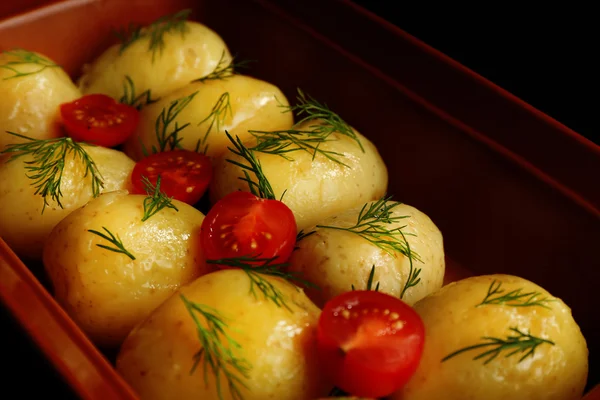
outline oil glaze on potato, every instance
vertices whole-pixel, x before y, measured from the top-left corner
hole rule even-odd
[[[180,126],[189,125],[179,133],[182,148],[195,150],[199,139],[203,142],[199,149],[211,157],[225,152],[231,143],[225,134],[226,129],[233,137],[237,135],[243,140],[251,137],[247,130],[276,130],[289,129],[293,123],[292,113],[283,113],[280,105],[288,105],[287,99],[277,87],[267,82],[243,75],[235,75],[222,80],[210,80],[203,82],[193,83],[166,96],[156,103],[147,106],[142,109],[140,123],[135,134],[130,137],[125,145],[125,152],[134,159],[138,160],[143,157],[143,146],[147,149],[158,148],[158,142],[155,128],[157,119],[173,102],[193,95],[192,99],[180,112],[168,128],[168,132],[172,132],[176,123]],[[216,115],[218,110],[222,116]]]
[[[199,22],[185,22],[186,29],[183,34],[175,29],[163,34],[164,44],[163,50],[150,50],[150,35],[143,36],[121,51],[121,44],[116,44],[110,47],[91,64],[84,66],[83,74],[78,83],[83,93],[104,93],[118,100],[124,93],[125,76],[129,76],[133,80],[136,96],[151,89],[152,98],[156,99],[174,90],[184,86],[193,80],[207,75],[216,69],[221,61],[220,67],[226,67],[232,60],[227,46],[217,33]]]
[[[28,156],[22,156],[15,160],[8,161],[11,154],[6,154],[0,157],[0,235],[20,257],[30,259],[40,259],[44,243],[54,226],[71,212],[87,203],[93,196],[90,176],[85,177],[85,165],[80,158],[73,158],[73,153],[68,153],[60,186],[62,193],[61,202],[63,209],[53,199],[48,199],[49,204],[42,213],[44,202],[43,197],[35,194],[34,181],[26,176],[25,162],[33,160]],[[103,192],[125,189],[129,187],[130,175],[135,163],[122,152],[105,147],[82,145],[88,155],[95,163],[103,179],[104,185]]]
[[[4,150],[7,144],[21,142],[23,139],[7,134],[6,130],[36,139],[46,139],[61,136],[59,104],[72,101],[80,96],[80,92],[64,70],[43,55],[22,50],[14,50],[0,54],[0,151]],[[21,76],[17,74],[28,74]],[[23,60],[32,60],[28,62]]]
[[[240,350],[233,349],[236,359],[244,359],[250,365],[248,380],[240,375],[247,388],[238,385],[245,400],[287,399],[311,399],[325,396],[331,388],[322,378],[316,355],[316,326],[320,310],[302,293],[290,284],[277,278],[264,275],[265,279],[281,291],[291,311],[265,299],[260,291],[255,287],[257,298],[250,293],[250,279],[240,268],[210,273],[185,286],[180,291],[189,301],[216,309],[218,314],[227,322],[226,333],[240,345]],[[214,375],[209,366],[207,386],[204,380],[204,363],[200,363],[194,372],[190,374],[194,361],[194,355],[201,349],[196,326],[178,293],[160,306],[142,323],[133,330],[123,344],[117,359],[117,369],[143,400],[176,399],[218,399]],[[221,373],[223,399],[232,399],[226,380]],[[206,327],[204,316],[196,312],[197,319]]]
[[[330,216],[372,200],[378,199],[386,193],[388,181],[388,175],[386,167],[375,146],[367,138],[355,132],[364,148],[364,153],[355,140],[345,135],[335,132],[327,139],[331,141],[320,144],[320,149],[337,152],[342,156],[337,156],[346,166],[331,160],[318,153],[313,161],[313,154],[305,151],[294,151],[286,154],[294,160],[286,159],[278,155],[256,152],[255,157],[261,164],[263,172],[273,188],[276,198],[280,199],[285,190],[283,201],[294,212],[298,230],[304,229]],[[237,178],[243,176],[242,169],[228,162],[227,158],[248,165],[246,161],[228,151],[221,156],[215,163],[214,173],[210,188],[210,199],[213,204],[226,195],[237,190],[248,191],[248,185]],[[308,121],[294,128],[298,130],[310,130],[317,122]]]
[[[57,225],[50,235],[44,250],[44,265],[52,283],[57,300],[72,318],[98,345],[110,346],[119,345],[133,327],[182,285],[209,271],[203,258],[199,245],[199,234],[204,215],[189,205],[173,200],[174,204],[180,211],[164,208],[147,220],[142,222],[144,195],[130,195],[125,192],[113,192],[104,194],[72,213]],[[135,261],[122,253],[110,251],[97,245],[116,246],[87,230],[95,230],[105,234],[104,227],[121,240],[126,250],[134,256]]]
[[[342,293],[349,291],[353,285],[358,289],[365,289],[371,269],[375,266],[373,285],[379,282],[379,290],[399,298],[409,275],[410,269],[410,259],[397,250],[391,254],[353,232],[327,228],[308,228],[307,232],[315,230],[314,233],[300,240],[289,261],[289,271],[301,273],[304,278],[318,286],[320,290],[307,288],[307,294],[317,305],[322,306],[330,299]],[[411,305],[442,286],[445,270],[443,239],[442,234],[430,218],[422,212],[411,206],[388,201],[387,206],[395,205],[391,210],[391,218],[401,218],[390,224],[378,223],[386,230],[393,230],[401,227],[412,252],[417,253],[419,260],[413,259],[413,268],[421,268],[420,276],[421,280],[418,284],[407,289],[402,299]],[[320,225],[348,228],[354,226],[363,207],[362,205],[319,222]],[[395,242],[403,243],[402,236],[396,236]]]
[[[459,399],[488,400],[505,399],[550,400],[577,400],[581,398],[586,381],[588,364],[588,353],[585,340],[571,314],[569,307],[537,285],[522,278],[504,275],[492,275],[468,278],[448,285],[417,303],[414,308],[424,320],[426,331],[424,353],[417,371],[405,388],[391,398],[399,400]],[[498,347],[486,346],[461,353],[443,362],[443,358],[463,348],[487,342],[484,336],[506,340],[508,336],[521,336],[509,328],[514,328],[540,339],[549,340],[555,344],[543,342],[536,348],[532,356],[520,360],[531,347],[508,356],[519,347],[507,348],[486,364],[487,357],[474,360],[475,356]],[[516,290],[521,290],[520,294],[539,293],[532,301],[552,299],[542,305],[522,306],[532,296],[526,296],[503,303],[498,300]],[[482,304],[490,288],[502,291],[491,295],[486,304]]]

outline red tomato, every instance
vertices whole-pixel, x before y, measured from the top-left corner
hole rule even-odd
[[[295,218],[291,210],[282,201],[262,199],[250,193],[238,191],[230,193],[217,202],[206,215],[201,228],[201,239],[206,258],[212,260],[241,257],[276,258],[273,263],[283,263],[288,259],[294,249],[297,230]]]
[[[131,179],[133,187],[133,193],[146,194],[145,185],[141,177],[146,177],[152,184],[156,186],[158,175],[161,179],[160,189],[168,196],[191,205],[198,202],[206,190],[212,177],[212,167],[210,159],[203,154],[187,150],[174,150],[153,154],[137,162],[132,172]]]
[[[330,375],[333,384],[354,396],[369,397],[382,397],[387,396],[398,390],[412,377],[418,366],[422,354],[424,342],[424,325],[418,314],[404,302],[392,296],[374,291],[350,291],[335,297],[325,304],[319,319],[317,339],[322,370]]]
[[[82,97],[72,102],[61,104],[60,108],[63,124],[68,135],[76,141],[82,141],[106,147],[114,147],[124,142],[136,130],[139,120],[139,111],[133,107],[116,102],[113,98],[102,94],[90,94]]]

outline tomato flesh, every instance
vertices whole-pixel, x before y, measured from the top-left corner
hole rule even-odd
[[[317,336],[320,360],[324,371],[329,374],[334,385],[355,396],[370,397],[382,397],[387,396],[400,389],[413,375],[419,364],[423,349],[425,332],[422,320],[412,308],[402,301],[389,295],[374,291],[351,291],[337,296],[326,303],[319,320]]]
[[[62,119],[67,135],[76,141],[82,141],[106,147],[113,147],[123,143],[133,134],[139,124],[139,111],[133,107],[116,102],[113,98],[102,94],[90,94],[82,97],[72,102],[61,104],[60,111]]]
[[[226,258],[251,257],[264,259],[275,258],[274,263],[283,263],[288,259],[294,248],[297,229],[295,218],[291,210],[282,201],[262,199],[250,193],[238,191],[229,194],[221,199],[211,208],[203,222],[201,230],[201,241],[207,259],[214,260]],[[251,262],[253,266],[260,262]]]
[[[174,150],[153,154],[137,162],[132,172],[131,179],[133,188],[132,192],[136,194],[146,194],[146,187],[142,178],[145,177],[155,186],[160,175],[161,179],[160,189],[168,196],[191,205],[197,203],[206,191],[212,177],[212,167],[210,159],[203,154],[187,150]]]

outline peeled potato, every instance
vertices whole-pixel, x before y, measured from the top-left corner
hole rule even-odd
[[[279,155],[255,152],[256,159],[260,162],[263,172],[273,189],[276,198],[280,199],[285,190],[283,201],[293,211],[299,230],[312,226],[330,216],[372,200],[382,197],[387,190],[388,178],[387,168],[373,143],[359,133],[355,132],[364,149],[364,153],[354,139],[337,131],[329,136],[328,141],[320,144],[321,150],[340,153],[335,157],[345,165],[327,158],[320,153],[313,158],[313,154],[302,150],[285,153],[290,160]],[[226,195],[237,190],[249,191],[247,184],[238,178],[244,176],[241,168],[228,162],[229,159],[248,166],[248,162],[228,151],[215,161],[213,178],[210,188],[210,200],[214,203]],[[294,129],[310,131],[317,121],[306,121]],[[256,179],[250,174],[251,179]]]
[[[131,195],[123,191],[104,194],[68,215],[52,232],[45,247],[43,257],[44,265],[53,286],[56,298],[71,317],[96,343],[105,346],[114,346],[120,344],[135,325],[143,319],[182,285],[211,270],[205,263],[199,244],[200,227],[205,215],[193,207],[173,199],[173,204],[179,211],[169,208],[162,209],[143,222],[145,195]],[[98,245],[116,248],[115,244],[89,231],[94,230],[108,236],[115,235],[135,260],[120,252],[111,251]]]
[[[587,378],[588,364],[588,352],[585,340],[567,305],[537,285],[522,278],[506,275],[490,275],[468,278],[448,285],[417,303],[415,309],[425,322],[426,334],[424,352],[417,372],[403,389],[391,398],[404,400],[433,399],[478,399],[577,400],[581,398]],[[459,350],[479,344],[492,343],[484,337],[496,338],[505,341],[511,336],[523,343],[539,343],[529,357],[532,346],[514,346],[503,349],[492,359],[493,352],[476,360],[475,357],[501,347],[492,344],[462,352],[442,361],[446,357]],[[501,301],[511,294],[524,295],[518,299]],[[510,329],[517,329],[522,333],[532,335],[535,340]],[[528,301],[539,305],[522,306]]]
[[[80,92],[62,68],[41,54],[22,50],[13,50],[0,53],[0,119],[0,151],[4,150],[8,144],[13,143],[23,142],[24,140],[15,136],[7,134],[6,130],[36,139],[47,139],[61,136],[59,104],[72,101],[81,96]]]
[[[229,364],[226,369],[239,378],[241,382],[236,384],[244,400],[280,399],[309,399],[325,396],[332,387],[323,380],[319,368],[316,351],[316,327],[320,311],[303,293],[291,284],[275,277],[260,275],[263,279],[281,293],[289,309],[278,305],[266,298],[256,285],[252,288],[256,295],[251,294],[251,282],[247,274],[238,268],[207,274],[182,289],[153,312],[150,317],[134,329],[122,345],[116,364],[117,369],[143,400],[164,399],[219,399],[213,369],[201,360],[193,372],[194,357],[202,348],[197,327],[181,296],[205,309],[210,306],[210,312],[226,323],[225,334],[238,343],[240,348],[230,346],[223,334],[208,343],[220,343],[232,350],[234,358],[248,367],[246,378]],[[234,399],[222,370],[220,376],[222,399]],[[205,316],[197,311],[193,313],[203,328],[209,327]],[[214,359],[226,362],[230,359],[221,356]],[[204,358],[209,350],[203,349]]]
[[[231,64],[231,56],[225,43],[218,34],[206,26],[199,23],[189,21],[184,23],[185,32],[175,29],[165,32],[163,36],[164,45],[162,49],[151,50],[151,36],[148,32],[148,28],[142,30],[145,34],[121,51],[121,44],[116,44],[110,47],[91,64],[84,66],[83,74],[78,82],[80,88],[84,94],[102,93],[119,100],[123,96],[126,76],[130,77],[133,82],[136,96],[150,89],[153,99],[161,97],[174,90],[184,86],[195,79],[203,77],[214,71],[217,67],[222,68]]]
[[[373,289],[379,283],[379,291],[400,298],[409,276],[411,267],[409,258],[397,250],[386,251],[380,247],[355,233],[345,230],[326,228],[309,228],[307,232],[315,232],[299,241],[289,261],[289,270],[300,274],[307,280],[318,286],[319,290],[308,288],[307,293],[317,306],[322,306],[333,297],[351,290],[353,284],[356,289],[365,289],[372,269],[374,267]],[[366,209],[375,204],[386,205],[380,209],[390,207],[390,218],[399,218],[392,223],[374,222],[384,230],[391,231],[400,228],[406,239],[413,254],[413,272],[420,268],[420,282],[406,290],[402,299],[410,305],[442,287],[445,270],[443,239],[441,232],[428,216],[415,208],[405,204],[384,200],[365,204]],[[364,206],[360,206],[319,222],[319,225],[347,228],[354,227]],[[404,240],[400,234],[390,238],[396,245],[405,247]],[[377,240],[374,236],[368,237]]]
[[[60,186],[62,208],[52,199],[48,198],[49,205],[44,209],[44,198],[35,192],[35,181],[27,177],[26,162],[34,160],[26,154],[9,162],[10,153],[0,157],[0,235],[19,256],[30,259],[39,259],[46,239],[55,225],[71,212],[87,203],[93,196],[91,174],[85,175],[86,164],[79,157],[75,158],[71,151],[66,158]],[[105,185],[99,192],[126,189],[130,186],[130,176],[135,163],[122,152],[102,147],[82,145],[83,149],[96,165]]]
[[[194,96],[170,124],[166,134],[172,132],[177,123],[179,127],[190,124],[177,135],[181,140],[180,144],[184,149],[195,150],[200,140],[199,150],[212,157],[224,153],[231,144],[225,133],[226,129],[233,137],[237,135],[243,140],[250,138],[249,130],[276,130],[289,129],[293,123],[292,113],[282,111],[281,105],[288,106],[287,99],[277,87],[267,82],[243,75],[234,75],[224,80],[209,80],[188,85],[174,92],[155,103],[144,107],[141,112],[140,123],[135,134],[131,136],[125,144],[124,151],[132,158],[138,160],[144,157],[143,148],[149,151],[154,147],[160,149],[156,131],[157,121],[163,110],[168,110],[172,102],[179,100],[180,105],[187,96]]]

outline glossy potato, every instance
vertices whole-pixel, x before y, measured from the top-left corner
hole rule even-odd
[[[15,136],[7,134],[6,130],[36,139],[46,139],[61,136],[59,104],[72,101],[81,95],[79,90],[62,68],[43,55],[23,50],[14,50],[0,53],[0,119],[0,151],[4,150],[8,144],[25,141]]]
[[[203,77],[214,71],[218,67],[225,67],[231,63],[231,56],[225,43],[218,34],[203,24],[187,21],[183,33],[177,29],[171,29],[163,34],[164,45],[162,49],[155,47],[156,51],[151,49],[151,36],[146,28],[145,34],[121,51],[121,44],[116,44],[108,48],[91,64],[84,66],[82,76],[77,83],[84,94],[102,93],[119,100],[123,95],[126,76],[130,77],[134,84],[135,94],[139,95],[150,89],[153,100],[161,97],[174,90],[184,86],[195,79]]]
[[[448,285],[417,303],[415,309],[425,322],[426,334],[424,352],[418,370],[406,386],[391,398],[400,400],[459,399],[487,400],[508,399],[549,400],[575,400],[581,399],[587,376],[588,364],[588,352],[585,340],[567,305],[537,285],[519,277],[504,275],[489,275],[469,278]],[[520,344],[502,348],[483,337],[489,337]],[[467,350],[442,361],[446,357],[460,350],[477,345],[482,347]],[[473,359],[487,351],[492,352],[481,358]],[[494,350],[501,350],[493,360]],[[521,333],[509,329],[518,329]]]
[[[36,190],[34,181],[26,176],[25,162],[33,160],[30,156],[25,155],[9,162],[11,154],[6,154],[0,157],[0,235],[20,257],[28,259],[40,259],[45,240],[55,226],[72,211],[86,204],[93,196],[91,175],[85,176],[86,165],[79,157],[75,158],[71,151],[66,160],[60,187],[62,208],[54,201],[48,197],[49,204],[42,213],[44,202],[43,196],[35,194]],[[122,152],[102,147],[82,145],[83,149],[96,165],[102,177],[104,185],[100,192],[128,189],[130,184],[130,176],[135,163]]]
[[[379,284],[379,291],[400,298],[409,277],[411,268],[410,259],[399,251],[392,249],[388,252],[355,233],[347,231],[328,228],[309,228],[306,232],[316,232],[300,240],[289,261],[289,271],[302,274],[304,278],[318,286],[319,290],[308,288],[307,293],[314,302],[321,307],[330,299],[340,294],[351,290],[353,284],[358,289],[366,289],[371,269],[375,267],[373,285]],[[415,208],[405,204],[388,201],[384,202],[371,202],[364,205],[367,209],[373,205],[381,204],[383,208],[390,207],[390,217],[398,219],[391,223],[374,222],[384,230],[391,231],[400,228],[413,253],[413,271],[420,269],[420,282],[406,289],[402,300],[411,305],[427,295],[439,289],[443,283],[445,268],[443,238],[440,231],[429,217]],[[355,227],[363,205],[319,222],[319,225],[347,228]],[[399,248],[406,248],[405,241],[399,233],[390,239]]]
[[[134,329],[123,344],[117,359],[117,369],[143,400],[174,399],[218,399],[214,371],[208,366],[208,383],[204,379],[204,363],[200,362],[193,373],[194,356],[202,347],[199,340],[197,327],[180,295],[204,308],[209,307],[217,311],[210,311],[226,322],[225,333],[239,344],[239,348],[233,348],[234,358],[248,367],[247,378],[229,366],[228,370],[242,380],[237,385],[244,400],[287,399],[309,399],[325,396],[331,388],[323,379],[318,367],[315,338],[319,309],[299,290],[289,283],[271,276],[260,275],[270,284],[279,290],[290,309],[284,308],[265,298],[260,290],[254,285],[256,297],[250,292],[251,284],[247,274],[239,269],[230,269],[207,274],[181,289],[180,294],[175,295],[165,302],[142,323]],[[222,399],[233,399],[228,383],[221,372]],[[208,327],[205,317],[199,312],[194,311],[194,315],[203,327]],[[227,346],[227,339],[220,335],[220,342]],[[227,359],[216,357],[222,361]]]
[[[179,126],[190,125],[179,132],[178,137],[182,139],[180,144],[184,149],[195,150],[199,141],[198,149],[212,157],[222,154],[231,143],[225,134],[225,129],[233,136],[238,136],[243,140],[250,138],[249,130],[276,130],[289,129],[293,123],[293,113],[283,112],[281,106],[289,105],[287,99],[277,87],[267,82],[243,75],[236,75],[222,80],[209,80],[191,84],[170,94],[156,103],[144,107],[141,113],[140,123],[135,134],[131,136],[125,144],[124,151],[134,159],[142,159],[144,146],[149,152],[153,147],[160,148],[156,132],[157,120],[163,111],[168,109],[172,103],[179,100],[178,105],[183,104],[186,97],[193,97],[173,120],[166,130],[166,135],[172,132],[176,124]],[[161,131],[165,124],[160,123]]]
[[[172,200],[179,211],[168,208],[164,208],[143,222],[145,195],[131,195],[126,192],[113,192],[104,194],[70,214],[55,227],[46,244],[43,256],[44,265],[53,287],[56,299],[79,326],[91,337],[94,342],[103,346],[115,346],[121,343],[134,326],[182,285],[211,270],[205,263],[199,244],[200,227],[204,217],[201,212],[184,203]],[[119,248],[116,244],[89,231],[94,230],[108,236],[112,234],[120,240],[123,247],[136,259],[133,260],[122,252],[111,251],[98,245]]]
[[[320,153],[313,158],[313,154],[302,150],[285,153],[289,160],[279,155],[255,152],[255,157],[261,164],[262,170],[273,189],[276,198],[280,199],[285,190],[283,201],[294,212],[298,230],[307,228],[330,216],[379,198],[383,196],[387,190],[388,178],[387,168],[373,143],[359,133],[355,132],[363,147],[364,153],[354,139],[335,131],[326,142],[320,144],[321,150],[340,153],[335,157],[345,165],[327,158]],[[248,165],[247,161],[228,151],[215,161],[214,173],[210,188],[210,199],[213,204],[226,195],[237,190],[249,191],[247,184],[238,178],[243,176],[242,168],[232,164],[227,159]],[[294,129],[309,131],[318,122],[308,120]]]

